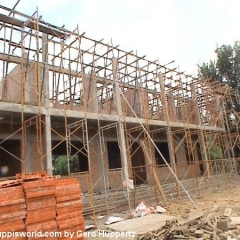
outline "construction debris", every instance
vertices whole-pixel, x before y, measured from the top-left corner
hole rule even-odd
[[[216,204],[209,213],[204,215],[200,209],[194,210],[189,213],[185,216],[181,216],[177,217],[175,221],[166,221],[164,226],[159,224],[158,230],[154,231],[145,232],[141,234],[137,234],[136,239],[142,240],[159,239],[197,239],[211,239],[215,240],[219,239],[221,240],[240,239],[240,211],[234,212],[231,208],[227,208],[221,209]],[[235,215],[238,214],[238,216]]]
[[[90,219],[95,220],[93,219],[99,220],[104,218],[105,217],[101,215],[97,215],[95,216],[90,216]]]
[[[144,201],[141,201],[137,207],[132,211],[131,210],[130,216],[133,217],[141,217],[149,214],[158,213],[162,213],[166,212],[166,208],[165,210],[164,208],[160,206],[156,206],[156,209],[153,208],[155,207],[149,206],[148,207]]]
[[[108,229],[119,232],[129,232],[127,231],[133,232],[137,235],[143,236],[151,232],[155,232],[160,230],[161,229],[165,226],[166,222],[171,222],[176,220],[176,218],[177,217],[168,215],[162,214],[152,214],[138,218],[135,218],[129,219],[116,223],[107,226]]]
[[[107,221],[104,223],[107,225],[118,222],[123,220],[123,218],[119,217],[109,216],[111,217],[108,217]]]

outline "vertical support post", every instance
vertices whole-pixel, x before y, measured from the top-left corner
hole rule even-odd
[[[169,149],[169,152],[170,160],[173,165],[174,172],[177,177],[177,170],[175,157],[174,150],[173,136],[172,135],[170,123],[168,109],[166,102],[166,99],[164,85],[163,79],[161,74],[158,75],[159,79],[160,87],[161,93],[160,91],[161,96],[161,100],[163,108],[164,116],[164,118],[167,124],[167,137]],[[176,183],[177,192],[179,195],[179,186],[177,180]]]
[[[42,99],[45,107],[46,113],[44,117],[45,117],[45,140],[46,160],[46,166],[47,172],[48,174],[52,174],[52,151],[51,132],[51,122],[50,109],[49,90],[49,78],[48,59],[48,36],[47,34],[43,34],[42,41],[42,47],[43,69],[42,78],[43,76],[42,82],[43,90],[42,95]]]
[[[208,178],[210,175],[210,167],[209,165],[207,152],[204,138],[204,134],[202,129],[200,129],[199,132],[199,143],[201,150],[202,161],[203,160],[205,160],[207,162],[203,165],[205,165]],[[200,111],[197,100],[196,91],[194,84],[191,84],[191,92],[194,103],[195,115],[196,120],[196,124],[201,126],[201,120]]]
[[[115,57],[112,59],[113,69],[113,75],[114,87],[115,97],[117,108],[118,113],[119,117],[119,134],[120,140],[121,156],[121,160],[124,176],[125,179],[128,179],[129,177],[128,164],[127,160],[126,145],[125,138],[123,121],[121,117],[122,117],[123,113],[122,112],[122,108],[120,95],[119,88],[118,78],[117,71],[117,60]]]
[[[114,90],[115,96],[115,100],[116,102],[119,119],[118,129],[119,131],[119,139],[121,159],[123,174],[123,179],[125,180],[129,179],[129,174],[127,157],[126,148],[126,143],[124,129],[123,121],[122,117],[123,115],[122,111],[122,107],[120,95],[118,79],[117,60],[114,56],[112,60],[113,74]],[[127,193],[129,209],[130,209],[129,190],[127,184]]]

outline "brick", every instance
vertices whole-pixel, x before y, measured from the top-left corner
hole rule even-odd
[[[28,209],[27,214],[26,221],[25,219],[26,224],[34,223],[48,220],[55,219],[56,217],[56,210],[54,206],[52,207],[51,207],[40,209],[29,210]]]
[[[21,179],[19,180],[8,180],[0,182],[0,188],[3,188],[10,187],[18,185],[22,185],[23,181]]]
[[[19,216],[15,217],[12,217],[8,219],[0,219],[0,224],[6,224],[4,223],[8,224],[14,221],[18,220],[22,220],[27,216]]]
[[[43,230],[48,231],[46,230],[57,228],[57,224],[56,220],[47,220],[49,221],[45,221],[37,223],[30,224],[26,224],[26,229],[28,232],[39,231]]]
[[[72,226],[84,224],[84,220],[83,217],[79,216],[74,216],[76,217],[69,217],[66,219],[57,220],[57,222],[59,229],[62,229],[67,228]]]
[[[3,219],[9,219],[13,217],[23,216],[22,217],[24,218],[26,215],[26,210],[22,209],[24,210],[21,209],[21,210],[10,211],[5,213],[1,213],[0,216],[1,221]]]
[[[73,217],[82,216],[82,211],[76,211],[72,210],[74,211],[63,212],[65,213],[58,214],[56,218],[57,220],[58,222],[58,220],[67,219],[69,218],[69,216]]]
[[[48,175],[45,171],[40,171],[36,172],[24,173],[16,174],[16,179],[30,180],[34,179],[38,179],[45,176],[49,176]]]
[[[26,197],[27,199],[32,198],[44,197],[47,196],[52,195],[54,196],[56,192],[54,187],[52,186],[48,186],[46,187],[41,187],[29,189],[29,190],[25,192]]]
[[[18,203],[10,205],[5,205],[0,207],[0,216],[3,212],[4,213],[8,212],[22,209],[26,209],[26,204],[24,203]]]
[[[4,232],[11,231],[15,231],[23,229],[25,229],[25,225],[23,219],[21,219],[17,220],[3,223],[0,224],[0,231],[2,232],[6,231]]]
[[[56,199],[57,203],[62,202],[66,202],[74,200],[79,200],[80,198],[80,194],[76,193],[78,194],[74,194],[59,196],[57,194]]]
[[[26,204],[27,210],[31,210],[45,208],[47,207],[56,206],[56,200],[54,196],[47,196],[43,198],[41,197],[37,198],[29,199]]]

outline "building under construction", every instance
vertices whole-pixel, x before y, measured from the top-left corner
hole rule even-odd
[[[174,66],[174,62],[164,65],[156,61],[147,60],[144,56],[139,56],[132,51],[127,52],[114,45],[91,39],[80,33],[78,27],[73,31],[44,22],[37,11],[30,17],[15,10],[0,6],[0,67],[1,71],[0,94],[0,179],[12,178],[16,173],[45,170],[50,174],[61,174],[67,177],[74,177],[80,181],[86,212],[90,211],[97,212],[125,205],[133,206],[138,200],[146,198],[168,203],[170,197],[187,193],[199,193],[205,189],[216,189],[238,180],[238,159],[236,155],[239,145],[239,136],[236,128],[239,122],[239,115],[233,110],[233,100],[239,101],[238,95],[232,92],[230,88],[218,82],[195,78],[180,71]]]

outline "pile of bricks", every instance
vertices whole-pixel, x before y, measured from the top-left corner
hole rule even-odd
[[[0,232],[8,232],[12,231],[29,233],[32,232],[39,232],[43,234],[49,232],[53,233],[55,232],[59,234],[51,238],[52,240],[70,239],[70,237],[66,237],[63,233],[68,232],[73,234],[71,239],[84,239],[81,234],[84,232],[84,220],[82,216],[82,203],[80,199],[81,194],[80,185],[78,181],[74,179],[62,179],[58,176],[50,176],[44,172],[35,172],[31,173],[17,174],[15,180],[0,182]],[[40,236],[15,238],[21,240],[50,239],[50,238],[42,235]]]
[[[26,227],[26,232],[32,232],[36,231],[45,233],[46,232],[57,232],[56,213],[55,187],[54,179],[47,179],[46,176],[42,174],[38,179],[36,174],[35,180],[33,180],[35,174],[29,174],[31,182],[26,174],[22,174],[21,176],[23,179],[23,186],[25,194],[26,199],[26,203],[27,213],[25,221]],[[53,237],[52,240],[56,240],[58,239]]]
[[[84,220],[82,216],[82,203],[78,196],[81,194],[80,186],[77,180],[73,179],[59,179],[55,181],[56,192],[57,210],[57,223],[59,230],[63,235],[65,231],[74,233],[73,239],[84,239],[80,237],[84,231]]]
[[[22,180],[7,180],[9,181],[0,182],[0,231],[3,232],[9,232],[14,231],[23,232],[26,230],[24,221],[26,214],[26,209],[25,198],[22,184]],[[27,239],[24,237],[20,237],[16,238],[10,238],[14,240],[16,239],[23,240]]]

